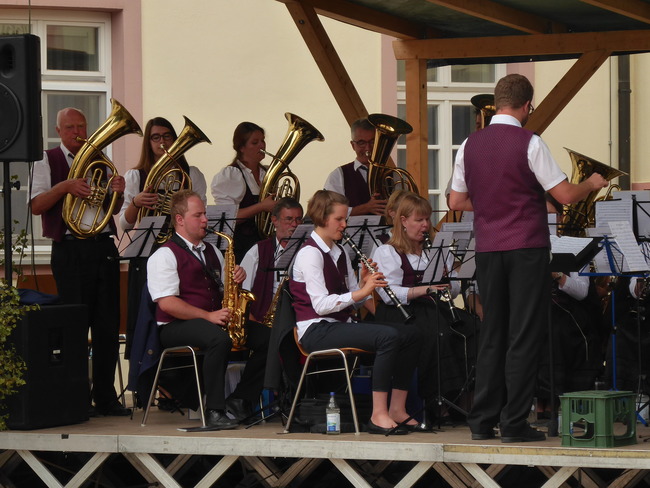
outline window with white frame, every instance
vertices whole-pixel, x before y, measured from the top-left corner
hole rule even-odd
[[[493,93],[496,83],[505,73],[505,65],[462,65],[427,69],[428,159],[428,195],[434,211],[442,214],[447,208],[444,193],[453,171],[453,163],[456,152],[464,140],[475,128],[474,108],[470,101],[472,96],[482,93]],[[404,61],[398,61],[397,69],[398,83],[398,117],[405,119],[405,86]],[[397,165],[405,169],[406,157],[405,136],[401,136],[397,143]]]
[[[26,10],[3,10],[3,17],[0,21],[0,35],[34,34],[40,38],[41,49],[43,144],[45,149],[55,148],[60,142],[55,128],[57,111],[67,107],[76,107],[83,111],[87,119],[90,134],[106,117],[107,100],[110,96],[111,73],[110,66],[111,27],[109,14],[94,12],[68,11],[31,11],[31,31],[28,23]],[[25,229],[32,234],[32,229],[28,227],[30,219],[27,204],[30,163],[10,163],[11,174],[16,175],[21,185],[20,190],[12,192],[12,218],[16,222],[14,232]],[[41,221],[39,217],[33,217],[34,252],[36,264],[49,262],[50,241],[42,238]]]

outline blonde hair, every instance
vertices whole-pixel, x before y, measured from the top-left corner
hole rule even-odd
[[[429,219],[429,230],[431,226],[430,219],[432,208],[430,202],[426,199],[412,192],[409,192],[401,198],[396,211],[391,239],[390,237],[388,244],[392,245],[398,252],[406,254],[413,254],[419,252],[419,245],[413,242],[406,234],[405,229],[401,222],[402,217],[407,218],[414,214],[425,216]]]
[[[397,208],[402,199],[407,193],[413,193],[408,190],[404,189],[395,189],[391,194],[387,201],[385,209],[385,215],[384,215],[387,225],[394,225],[392,216],[389,214],[393,211],[396,211]]]
[[[335,204],[349,205],[349,201],[344,195],[328,190],[318,190],[308,202],[307,213],[309,217],[316,227],[324,227],[328,216],[333,212],[333,208]]]

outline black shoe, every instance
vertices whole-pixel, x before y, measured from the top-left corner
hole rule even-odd
[[[385,428],[378,426],[369,420],[367,424],[367,432],[371,434],[390,435],[405,435],[410,432],[402,427],[392,428]]]
[[[488,432],[478,433],[472,433],[471,435],[471,439],[474,440],[487,440],[494,439],[496,436],[496,431],[492,430]]]
[[[533,442],[542,441],[546,439],[546,435],[544,433],[533,428],[527,425],[519,434],[515,435],[503,435],[503,431],[501,437],[501,442],[504,443]]]
[[[98,414],[104,416],[113,416],[120,417],[131,416],[132,412],[131,408],[126,408],[122,406],[119,402],[115,402],[108,407],[101,408],[95,407]]]
[[[219,410],[207,409],[205,412],[205,420],[208,427],[214,428],[220,430],[232,429],[238,427],[238,423],[235,419],[230,419],[223,410]]]
[[[234,416],[237,422],[241,422],[246,419],[252,416],[252,409],[248,400],[236,398],[228,397],[226,400],[226,411]]]
[[[422,423],[419,423],[415,424],[404,424],[399,427],[409,432],[425,433],[434,431],[432,427],[426,424]]]

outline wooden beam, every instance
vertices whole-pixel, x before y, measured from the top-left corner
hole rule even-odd
[[[440,37],[441,33],[420,23],[408,21],[386,13],[344,0],[297,0],[307,8],[314,9],[317,14],[358,27],[375,32],[397,38],[406,39],[414,39]],[[277,0],[284,3],[296,3],[296,0]]]
[[[581,0],[581,1],[590,5],[616,13],[623,16],[647,23],[650,23],[650,4],[639,0]]]
[[[578,54],[603,49],[612,52],[641,52],[650,50],[650,30],[635,30],[631,31],[622,31],[532,35],[473,38],[413,40],[397,40],[392,43],[396,59],[454,59],[477,58],[503,58],[515,56],[558,55]]]
[[[611,52],[606,50],[599,50],[585,53],[580,57],[563,77],[539,105],[526,124],[526,128],[540,134],[546,129],[577,93],[605,61],[610,56]]]
[[[548,19],[499,4],[489,0],[427,0],[431,3],[468,15],[486,20],[493,23],[501,25],[530,34],[541,34],[551,32],[567,32],[566,26],[562,24],[554,22]]]
[[[288,0],[284,2],[297,27],[331,91],[346,120],[350,124],[360,118],[366,117],[368,113],[355,87],[316,13],[306,2]]]
[[[416,182],[420,195],[428,198],[428,136],[427,99],[426,60],[418,60],[408,59],[405,64],[405,87],[406,109],[406,120],[413,126],[413,131],[406,136],[406,168]]]

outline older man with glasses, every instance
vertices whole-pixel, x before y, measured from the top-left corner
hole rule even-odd
[[[346,196],[350,203],[350,215],[367,215],[371,214],[384,215],[387,200],[379,199],[377,194],[371,196],[368,185],[369,157],[374,145],[375,127],[365,118],[354,122],[351,127],[351,146],[356,155],[356,159],[352,162],[348,163],[337,168],[329,175],[324,185],[324,189],[337,192]]]

